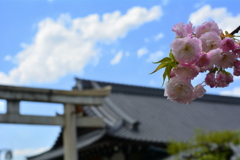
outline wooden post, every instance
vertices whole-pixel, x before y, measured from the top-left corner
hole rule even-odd
[[[71,104],[65,104],[64,107],[64,115],[65,121],[63,137],[64,147],[64,160],[78,160],[78,155],[76,145],[77,141],[76,130],[76,115],[74,112],[75,106]]]

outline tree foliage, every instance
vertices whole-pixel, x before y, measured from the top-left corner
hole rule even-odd
[[[234,152],[231,146],[234,145],[239,145],[240,143],[240,131],[232,131],[228,130],[220,132],[205,132],[201,130],[198,130],[195,135],[192,139],[186,142],[181,142],[173,141],[169,144],[167,149],[169,154],[173,156],[172,157],[171,159],[178,160],[230,160],[231,158],[234,154]]]

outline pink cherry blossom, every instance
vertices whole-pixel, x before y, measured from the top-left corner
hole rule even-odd
[[[196,28],[196,35],[198,38],[202,36],[202,34],[206,33],[207,32],[214,32],[218,35],[220,35],[221,31],[218,26],[214,21],[207,21],[209,22],[205,22],[201,25]]]
[[[193,94],[193,100],[197,98],[199,98],[203,97],[203,96],[206,92],[206,91],[203,86],[202,84],[198,84],[198,85],[194,87]]]
[[[201,67],[199,67],[199,72],[206,72],[208,70],[212,70],[214,68],[211,64],[211,62],[209,65]]]
[[[172,101],[174,101],[183,104],[190,104],[192,100],[193,91],[193,87],[190,82],[182,79],[178,77],[174,77],[170,79],[170,80],[167,84],[165,90],[164,96],[166,96]]]
[[[235,56],[237,55],[231,52],[223,52],[221,53],[222,57],[220,60],[215,63],[216,66],[224,69],[226,68],[230,68],[233,67],[234,63],[235,62],[237,57]]]
[[[174,71],[174,72],[176,76],[181,78],[185,80],[190,80],[194,78],[198,75],[199,71],[198,67],[194,65],[179,64],[177,68]]]
[[[222,72],[218,72],[216,76],[215,82],[216,82],[215,88],[216,87],[225,87],[229,85],[226,83],[226,75]]]
[[[229,84],[233,82],[233,75],[231,73],[227,72],[226,73],[226,82]]]
[[[237,59],[234,63],[234,67],[238,69],[240,69],[240,61],[238,60]]]
[[[199,54],[199,57],[195,63],[196,66],[201,67],[208,66],[210,63],[210,59],[208,55],[209,54],[204,53],[200,53],[202,54]]]
[[[207,74],[205,79],[205,83],[211,87],[211,88],[215,87],[216,84],[215,79],[215,73],[211,73],[211,72]]]
[[[237,43],[236,35],[224,34],[222,31],[214,21],[208,21],[199,26],[195,29],[195,28],[190,21],[188,24],[180,23],[177,24],[172,27],[172,31],[176,33],[176,37],[171,44],[171,49],[168,57],[166,57],[156,63],[160,63],[157,69],[153,73],[160,68],[166,68],[162,76],[170,75],[170,79],[166,86],[164,94],[166,96],[171,100],[183,104],[190,104],[192,100],[202,97],[206,91],[203,86],[207,85],[211,87],[226,87],[233,82],[233,75],[240,76],[240,39]],[[200,72],[205,72],[207,73],[203,83],[199,84],[193,88],[191,82]],[[224,69],[232,68],[233,66],[233,73],[228,72]]]
[[[175,68],[173,68],[170,73],[170,78],[171,78],[176,76],[175,72]]]
[[[235,45],[235,49],[232,51],[237,54],[238,58],[240,58],[240,45]]]
[[[216,82],[215,88],[216,87],[226,87],[230,84],[229,83],[233,82],[233,77],[230,73],[221,71],[219,71],[216,76],[215,82]]]
[[[198,39],[194,37],[195,38],[188,37],[184,37],[186,38],[178,38],[173,41],[171,45],[172,53],[177,61],[181,64],[184,63],[193,63],[196,59],[198,55],[199,54],[200,54],[202,49],[201,45],[201,41]]]
[[[240,69],[238,69],[234,67],[234,72],[232,73],[236,76],[240,76]]]
[[[194,30],[192,26],[192,24],[190,21],[189,24],[185,25],[185,24],[181,22],[182,23],[179,23],[175,25],[172,27],[172,31],[176,33],[176,36],[181,38],[185,37],[189,34],[192,34]]]
[[[226,52],[233,51],[234,51],[235,47],[235,42],[233,38],[232,38],[227,37],[223,39],[221,43],[221,47],[219,47],[223,49],[222,50]]]
[[[240,61],[238,60],[237,59],[234,63],[234,70],[233,74],[236,76],[240,76]]]
[[[223,58],[223,55],[220,53],[222,53],[222,49],[216,48],[218,49],[211,50],[211,51],[207,53],[209,57],[210,61],[210,66],[213,66],[214,65]]]
[[[219,35],[216,34],[216,32],[207,32],[202,35],[201,36],[199,39],[201,40],[202,44],[202,50],[205,52],[209,52],[209,51],[217,48],[220,47],[221,43],[221,39]]]

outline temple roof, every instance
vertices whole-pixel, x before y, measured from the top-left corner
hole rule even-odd
[[[164,97],[164,91],[163,89],[114,83],[89,80],[76,78],[76,83],[72,90],[98,89],[110,85],[112,88],[112,92],[105,100],[104,105],[100,106],[84,106],[83,108],[87,116],[94,116],[102,118],[104,121],[106,126],[104,129],[96,131],[92,130],[83,134],[78,134],[80,140],[84,139],[85,143],[89,145],[105,136],[138,142],[153,144],[163,144],[167,143],[171,140],[182,141],[186,141],[192,138],[197,128],[207,131],[236,130],[240,128],[240,98],[205,94],[204,97],[193,101],[190,105],[184,105],[173,102]],[[49,152],[56,153],[56,150],[62,147],[62,131],[58,137],[55,144]],[[79,146],[79,150],[87,146]],[[100,137],[95,134],[102,132]],[[87,135],[88,138],[81,138]],[[82,129],[78,129],[79,133]],[[38,156],[34,156],[36,160]],[[88,135],[95,135],[92,137]],[[40,155],[44,155],[46,152]]]
[[[167,142],[172,139],[179,141],[185,141],[189,139],[193,136],[196,129],[200,129],[216,131],[224,130],[228,129],[235,130],[240,128],[240,105],[240,98],[205,94],[203,98],[198,99],[194,101],[189,105],[184,105],[172,102],[163,96],[165,90],[161,89],[138,86],[120,84],[105,82],[86,80],[76,78],[76,84],[73,88],[77,89],[81,85],[82,89],[95,89],[109,85],[112,85],[112,94],[105,99],[105,104],[100,107],[87,106],[84,108],[89,116],[96,116],[104,118],[107,126],[109,126],[108,134],[113,136],[141,141],[162,142]]]

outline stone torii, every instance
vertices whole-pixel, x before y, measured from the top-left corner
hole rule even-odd
[[[6,114],[0,114],[0,123],[28,124],[41,125],[56,125],[64,127],[63,137],[64,147],[64,160],[78,160],[78,157],[76,145],[77,140],[76,133],[76,127],[104,127],[104,123],[102,119],[97,118],[93,117],[79,117],[74,114],[75,110],[75,106],[85,106],[83,105],[97,106],[102,105],[106,96],[110,94],[111,90],[111,85],[100,89],[94,90],[69,91],[63,90],[59,90],[45,89],[24,87],[8,86],[0,85],[0,99],[5,99],[7,102],[7,110]],[[48,102],[51,103],[60,103],[64,104],[64,115],[48,116],[21,115],[19,111],[19,107],[20,101]]]

